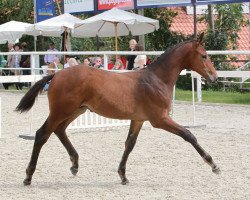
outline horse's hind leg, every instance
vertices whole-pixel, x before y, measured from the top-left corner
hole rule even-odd
[[[69,124],[77,117],[81,114],[83,114],[87,109],[86,107],[82,107],[80,108],[66,120],[59,125],[56,130],[55,133],[63,145],[66,149],[70,157],[71,163],[72,161],[72,166],[70,169],[72,174],[75,175],[76,175],[78,171],[79,163],[78,165],[79,156],[77,152],[70,141],[67,135],[66,136],[66,131],[65,131]]]
[[[129,132],[125,143],[125,150],[123,154],[122,159],[119,165],[118,172],[119,175],[122,181],[121,184],[125,185],[126,184],[129,182],[125,175],[126,171],[126,163],[129,155],[133,149],[136,143],[137,138],[141,128],[143,124],[143,121],[131,121]]]
[[[173,133],[181,137],[186,141],[192,144],[192,145],[197,151],[207,164],[208,164],[212,167],[212,171],[217,174],[221,173],[220,172],[220,170],[214,162],[211,156],[199,145],[195,136],[188,130],[181,126],[176,123],[168,116],[162,120],[157,121],[150,121],[152,125],[156,128],[160,128]]]
[[[40,129],[36,132],[34,144],[30,161],[26,170],[26,177],[24,181],[23,180],[24,185],[30,185],[31,183],[32,177],[35,171],[38,158],[40,151],[43,145],[46,143],[52,132],[49,128],[48,123],[48,119],[47,119]]]
[[[66,149],[70,157],[71,163],[72,161],[72,167],[70,169],[72,174],[75,175],[76,175],[78,171],[79,163],[78,165],[79,156],[77,152],[70,141],[67,135],[66,134],[65,129],[64,131],[62,130],[58,130],[56,133],[56,134],[63,145]]]

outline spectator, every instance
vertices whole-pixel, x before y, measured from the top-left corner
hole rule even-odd
[[[57,69],[63,69],[63,65],[61,63],[59,58],[57,57],[55,57],[53,63],[50,63],[48,66],[48,67],[50,70],[49,69],[48,74],[52,74],[56,72],[57,71],[59,70]]]
[[[95,57],[89,57],[90,62],[90,66],[93,67],[95,63]]]
[[[21,56],[20,67],[23,68],[30,68],[30,55],[23,55]],[[27,43],[25,42],[24,41],[21,45],[22,51],[24,52],[28,52],[29,50],[27,48]],[[23,75],[30,75],[31,73],[31,71],[29,70],[23,70]],[[30,85],[29,83],[28,85]]]
[[[47,54],[44,56],[44,60],[45,64],[49,65],[49,64],[53,62],[55,57],[60,57],[54,54]],[[48,48],[47,52],[58,52],[58,51],[55,47],[55,43],[53,42],[52,41],[49,45],[49,50]]]
[[[8,43],[8,52],[14,52],[15,51],[13,47],[14,47],[14,44],[10,43]],[[11,61],[12,55],[8,55],[7,58],[7,64],[8,68],[11,68]]]
[[[105,69],[104,68],[102,61],[102,58],[100,57],[96,57],[94,61],[94,66],[93,67],[101,69]]]
[[[120,59],[123,65],[124,70],[125,68],[127,61],[126,57],[119,55],[118,55],[117,59]]]
[[[89,58],[85,58],[83,62],[84,65],[86,66],[90,66],[90,59]]]
[[[75,58],[71,58],[68,60],[69,66],[70,67],[74,66],[79,65],[76,59]]]
[[[60,60],[60,58],[56,57],[55,56],[54,61],[55,65],[57,69],[62,70],[63,69],[63,65]]]
[[[111,56],[108,56],[108,70],[112,70],[114,66],[114,62]]]
[[[111,69],[116,70],[123,70],[124,68],[122,61],[119,59],[117,59],[115,63],[113,68]]]
[[[147,56],[145,55],[137,55],[134,61],[134,66],[133,70],[141,69],[145,68],[147,60]],[[143,47],[141,45],[137,44],[135,48],[135,51],[144,51]]]
[[[77,56],[74,57],[78,64],[78,65],[81,64],[81,61],[79,57]]]
[[[68,68],[69,66],[68,60],[70,59],[70,56],[66,55],[65,58],[65,62],[67,63],[64,64],[64,68]]]
[[[11,68],[20,68],[21,55],[13,54],[15,55],[12,55],[11,61],[10,66],[11,64]],[[20,47],[20,45],[19,44],[15,44],[14,47],[14,51],[17,52],[21,52]],[[15,70],[10,70],[13,72],[14,72],[15,75],[21,75],[21,70],[19,69]]]
[[[6,65],[6,61],[3,55],[0,54],[0,77],[2,74],[2,67],[3,69]]]
[[[132,70],[134,66],[134,61],[136,56],[134,55],[129,55],[127,56],[126,69],[128,70]],[[134,51],[135,49],[135,45],[136,47],[137,43],[135,39],[131,39],[129,42],[129,47],[130,51]]]

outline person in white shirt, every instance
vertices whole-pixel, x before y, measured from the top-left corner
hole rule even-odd
[[[145,68],[147,60],[147,56],[142,54],[143,55],[137,55],[134,61],[134,66],[133,70],[136,70]],[[144,51],[143,47],[141,45],[137,44],[135,48],[135,51]]]
[[[53,63],[55,57],[59,57],[58,55],[52,54],[47,54],[44,56],[44,60],[45,64],[50,65],[48,64]],[[48,48],[47,52],[58,52],[58,51],[55,47],[55,43],[53,42],[51,42],[49,46],[49,50]]]
[[[68,62],[70,58],[70,56],[66,55],[65,57],[65,61],[64,68],[68,68],[69,67],[69,63]]]

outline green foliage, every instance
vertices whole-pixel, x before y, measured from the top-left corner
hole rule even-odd
[[[237,39],[239,38],[238,33],[241,27],[247,25],[247,21],[244,21],[244,17],[242,13],[243,9],[241,4],[218,4],[213,8],[216,9],[217,15],[215,15],[214,26],[214,30],[211,29],[211,27],[208,29],[205,40],[206,50],[222,50],[233,49],[233,50],[237,48]],[[235,57],[228,55],[212,55],[211,58],[217,70],[235,70],[234,66],[231,65],[229,61],[234,61]],[[221,90],[225,89],[225,84],[219,83],[211,85],[204,85],[203,88],[207,90],[211,89],[214,90]],[[231,86],[231,90],[235,91],[239,90],[238,86],[233,85],[235,86]],[[209,21],[208,16],[209,15],[205,15],[201,20]]]
[[[179,77],[176,83],[176,87],[180,89],[187,90],[192,90],[192,87],[191,76],[192,75],[188,74],[184,76],[179,76]]]
[[[175,33],[170,30],[170,26],[172,22],[174,17],[178,15],[178,13],[172,10],[165,8],[154,8],[152,9],[145,9],[144,14],[147,17],[155,19],[158,19],[159,21],[160,28],[156,31],[145,36],[146,42],[146,49],[149,50],[154,50],[158,51],[165,50],[171,46],[172,46],[185,40],[187,38],[183,35]]]
[[[19,21],[32,23],[34,21],[33,18],[33,1],[29,0],[1,0],[0,3],[0,24],[13,20]]]
[[[206,49],[209,50],[217,50],[236,49],[237,45],[238,33],[242,25],[243,26],[247,24],[247,23],[244,19],[242,12],[243,10],[241,4],[218,4],[213,8],[215,8],[218,14],[216,16],[214,22],[214,29],[213,31],[210,27],[206,35]],[[213,55],[215,56],[211,56],[212,60],[217,68],[217,69],[221,70],[232,69],[232,68],[233,67],[228,64],[221,64],[221,62],[226,60],[229,57],[225,55]],[[208,15],[205,15],[204,17],[199,20],[204,20],[208,23]]]

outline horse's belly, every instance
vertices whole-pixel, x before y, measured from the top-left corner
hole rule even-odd
[[[121,119],[140,120],[147,120],[147,119],[142,109],[138,105],[137,107],[127,104],[118,104],[106,103],[102,102],[99,106],[94,106],[90,104],[88,105],[86,105],[90,110],[100,115],[108,118],[117,119]]]

